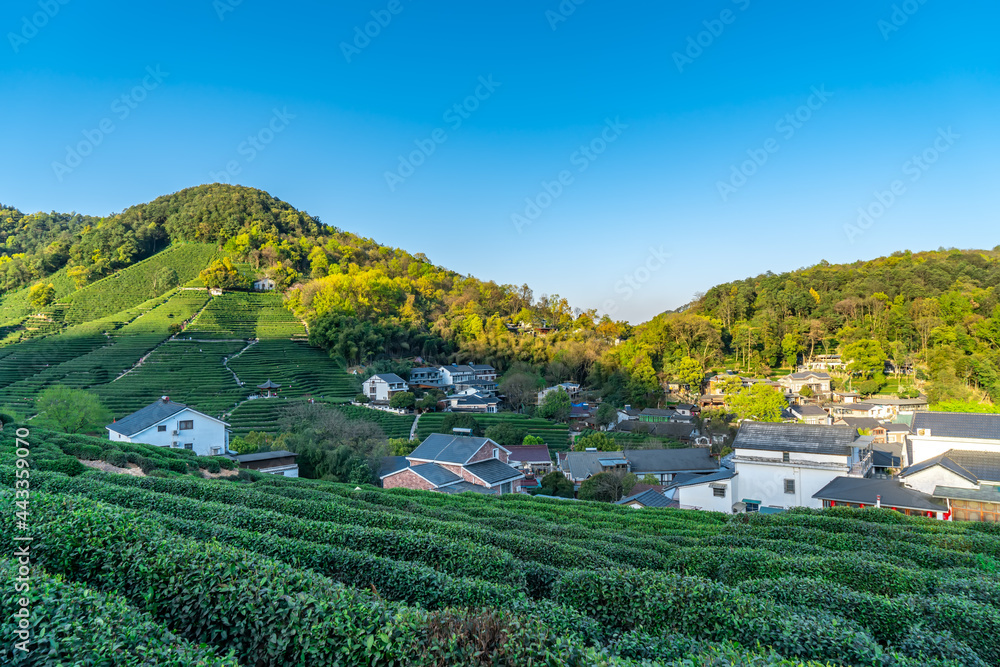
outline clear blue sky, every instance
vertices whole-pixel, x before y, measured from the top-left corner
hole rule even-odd
[[[161,3],[7,0],[0,9],[0,88],[3,92],[0,201],[28,211],[57,210],[102,215],[190,186],[222,179],[263,189],[335,225],[426,256],[454,270],[567,297],[576,306],[613,309],[615,317],[640,322],[721,281],[815,264],[875,257],[897,250],[1000,245],[996,202],[1000,135],[1000,52],[996,39],[1000,5],[983,0],[965,2],[872,0],[824,4],[751,0],[675,3],[587,0],[436,2],[373,0],[340,3],[183,0]],[[435,148],[406,178],[385,178],[418,143]],[[80,145],[91,153],[75,164],[66,147]],[[859,206],[877,214],[858,226]],[[370,41],[354,38],[373,20]],[[536,216],[518,229],[511,215]],[[548,206],[531,211],[526,197]]]

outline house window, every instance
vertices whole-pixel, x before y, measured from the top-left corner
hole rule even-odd
[[[499,459],[499,449],[497,448],[493,448],[493,458],[495,459]]]
[[[720,498],[724,498],[726,495],[726,489],[722,487],[713,488],[713,493],[714,497]]]
[[[511,493],[511,482],[507,482],[500,485],[500,493],[503,494],[507,494]]]
[[[179,430],[191,430],[194,428],[193,424],[193,420],[181,420],[178,424]]]
[[[747,502],[745,510],[747,513],[758,512],[760,507],[759,503],[751,502]]]
[[[221,447],[216,446],[211,448],[211,454],[214,456],[221,454]]]
[[[784,492],[787,494],[795,494],[795,479],[784,479]]]
[[[193,443],[186,443],[182,446],[186,449],[189,450],[193,450]]]
[[[158,425],[157,428],[157,432],[165,432],[166,430],[166,425]]]
[[[782,462],[786,463],[790,462],[790,453],[788,452],[783,452],[782,455]]]

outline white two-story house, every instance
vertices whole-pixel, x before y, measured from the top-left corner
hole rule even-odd
[[[393,395],[400,392],[408,391],[409,387],[406,381],[397,375],[390,373],[374,375],[366,380],[363,384],[362,392],[370,401],[383,403],[388,402]]]
[[[872,436],[859,437],[857,430],[848,426],[827,426],[787,423],[743,422],[733,443],[735,472],[738,477],[739,498],[734,498],[732,503],[745,502],[747,511],[756,511],[761,508],[822,507],[822,500],[812,497],[838,476],[868,478],[872,469]]]
[[[109,439],[113,441],[143,443],[155,446],[189,449],[201,456],[216,456],[228,453],[229,435],[227,423],[193,409],[184,404],[172,401],[166,395],[155,402],[107,426]]]

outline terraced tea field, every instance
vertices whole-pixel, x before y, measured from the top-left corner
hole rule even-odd
[[[61,664],[124,664],[428,666],[665,667],[669,665],[971,667],[1000,664],[1000,532],[994,524],[946,522],[904,516],[887,509],[792,510],[778,515],[726,515],[689,510],[646,509],[510,495],[446,494],[288,479],[243,470],[237,476],[208,480],[188,473],[202,465],[176,455],[155,464],[164,476],[141,477],[80,470],[66,460],[76,455],[113,457],[116,443],[79,436],[57,438],[38,430],[28,437],[39,465],[31,474],[33,651]],[[0,498],[12,505],[15,481],[13,428],[0,432]],[[13,511],[0,515],[0,548],[13,554],[19,529]],[[15,595],[0,596],[2,632],[11,637]],[[0,663],[14,661],[12,642],[0,645]],[[13,562],[0,559],[1,571],[12,572]]]

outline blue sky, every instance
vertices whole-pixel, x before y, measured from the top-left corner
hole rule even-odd
[[[103,215],[192,185],[224,179],[262,189],[341,228],[416,252],[456,271],[566,297],[573,303],[636,322],[687,303],[695,293],[722,281],[816,264],[870,258],[904,249],[1000,245],[996,202],[1000,132],[1000,51],[995,44],[1000,5],[982,0],[947,5],[939,0],[808,3],[717,0],[692,4],[589,0],[438,2],[371,0],[339,3],[182,0],[172,3],[103,2],[98,8],[81,0],[8,0],[0,9],[0,89],[4,90],[0,201],[26,211],[54,210]]]

